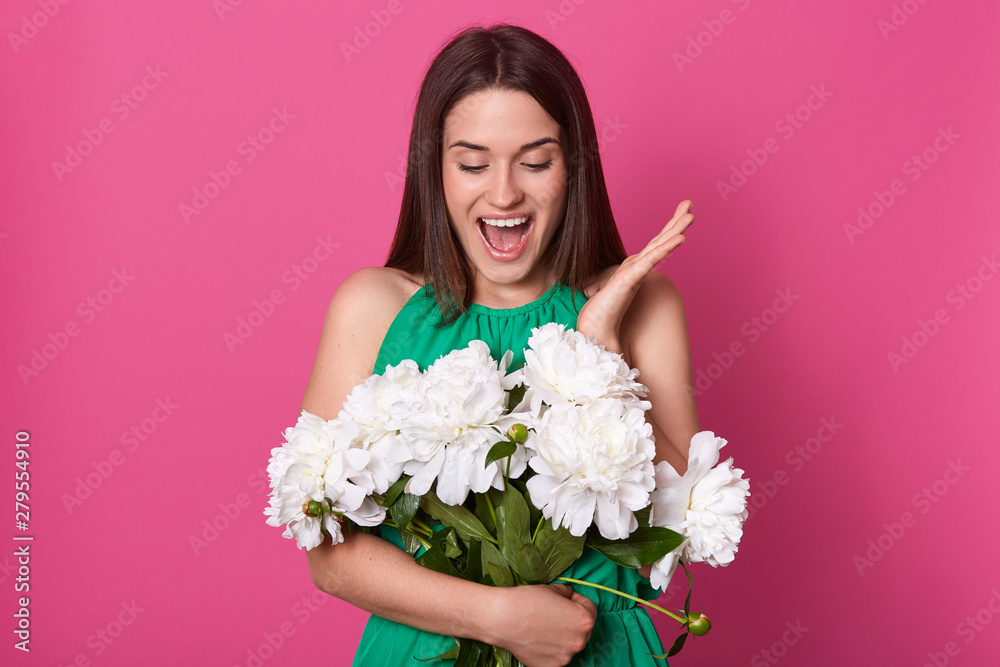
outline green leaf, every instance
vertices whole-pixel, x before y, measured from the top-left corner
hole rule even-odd
[[[420,503],[420,497],[407,493],[402,493],[394,504],[389,508],[389,512],[399,532],[403,533],[416,513]]]
[[[512,661],[513,657],[511,653],[504,649],[497,647],[493,647],[493,655],[498,666],[499,667],[512,667]]]
[[[409,481],[410,477],[405,475],[400,477],[394,484],[390,486],[386,493],[383,503],[384,507],[391,507],[403,490],[406,484]]]
[[[415,535],[407,532],[404,532],[400,534],[406,551],[411,555],[415,555],[422,545]]]
[[[545,564],[536,546],[529,542],[522,545],[515,558],[515,570],[521,578],[523,583],[534,584],[538,584],[547,583]]]
[[[415,560],[421,565],[429,569],[451,575],[451,576],[460,577],[459,573],[450,559],[445,554],[440,545],[435,544],[430,548]]]
[[[459,568],[463,577],[467,580],[476,582],[480,582],[483,578],[482,541],[474,540],[469,543],[463,565]]]
[[[514,579],[505,559],[498,549],[492,543],[483,541],[481,545],[482,568],[485,575],[489,575],[494,585],[498,587],[509,587],[514,585]]]
[[[422,659],[414,657],[416,660],[423,662],[428,662],[434,660],[439,660],[454,659],[458,657],[460,651],[461,645],[460,643],[444,653],[434,657]]]
[[[679,653],[683,647],[683,646],[688,635],[686,629],[675,641],[671,648],[667,653],[665,657],[671,657]],[[654,656],[659,658],[665,656]]]
[[[517,446],[516,444],[508,440],[504,440],[494,444],[489,451],[484,467],[488,467],[493,462],[510,456],[516,452]]]
[[[541,583],[548,583],[581,557],[586,539],[586,534],[576,537],[572,536],[567,528],[563,527],[553,530],[551,520],[545,518],[535,538],[535,545],[539,551],[545,566],[545,576]]]
[[[649,516],[651,512],[652,505],[648,506],[635,512],[634,515],[638,523],[639,527],[645,527],[649,526]]]
[[[492,488],[489,492],[495,499],[497,518],[497,536],[501,552],[509,565],[515,571],[519,570],[517,559],[523,545],[530,542],[529,521],[529,513],[527,504],[523,496],[512,484],[508,484],[503,492],[496,492]]]
[[[484,659],[490,652],[491,647],[487,644],[469,639],[463,638],[459,638],[460,650],[459,654],[454,664],[454,667],[478,667],[483,664]]]
[[[483,540],[494,541],[493,537],[474,514],[462,505],[452,506],[446,505],[433,492],[429,492],[421,498],[420,503],[425,512],[445,525],[454,528],[462,538],[468,541],[475,540]]]
[[[508,394],[509,397],[508,402],[508,412],[513,411],[521,402],[526,391],[526,385],[522,383],[514,387]]]
[[[451,559],[457,558],[463,554],[463,550],[458,541],[457,533],[455,531],[453,527],[448,527],[443,530],[438,532],[438,534],[445,534],[444,545],[444,551],[446,556]]]
[[[443,527],[442,529],[435,531],[433,535],[427,539],[428,543],[434,548],[440,549],[446,557],[453,561],[463,555],[463,550],[458,541],[457,535],[453,527]]]
[[[666,528],[641,526],[624,540],[609,540],[599,535],[591,534],[586,544],[600,552],[614,562],[625,567],[638,568],[644,565],[654,563],[684,542],[684,536]]]

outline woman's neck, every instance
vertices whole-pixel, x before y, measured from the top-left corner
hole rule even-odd
[[[489,308],[499,309],[508,308],[516,308],[533,302],[546,293],[552,285],[553,280],[546,273],[537,277],[531,276],[515,283],[505,284],[498,284],[483,280],[478,275],[474,278],[471,302]]]

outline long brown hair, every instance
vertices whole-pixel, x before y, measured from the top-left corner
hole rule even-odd
[[[564,219],[546,251],[552,277],[580,291],[600,270],[623,261],[626,256],[612,213],[602,169],[594,120],[581,80],[563,53],[544,38],[520,26],[500,24],[487,27],[473,26],[462,31],[444,47],[431,64],[421,86],[414,115],[401,208],[394,238],[385,266],[424,276],[433,286],[441,310],[449,321],[465,310],[471,298],[473,273],[448,223],[441,173],[444,120],[453,107],[468,95],[493,88],[524,92],[534,98],[562,129],[566,140],[565,147],[567,199]]]

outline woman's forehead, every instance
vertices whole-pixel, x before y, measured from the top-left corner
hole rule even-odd
[[[468,95],[456,104],[445,119],[444,128],[445,147],[449,147],[455,142],[464,142],[491,151],[526,150],[525,146],[546,138],[560,140],[560,127],[533,97],[521,91],[490,89]]]

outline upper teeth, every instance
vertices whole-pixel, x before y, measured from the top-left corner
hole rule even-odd
[[[527,216],[523,217],[504,219],[491,219],[481,218],[485,224],[500,227],[513,227],[524,223],[528,220]]]

